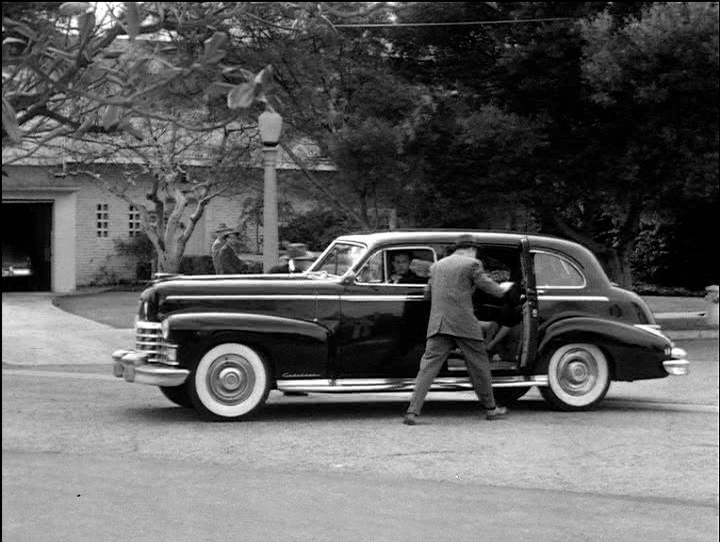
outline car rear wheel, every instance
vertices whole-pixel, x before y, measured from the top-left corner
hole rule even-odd
[[[607,392],[610,384],[610,371],[606,357],[596,345],[576,343],[563,345],[554,352],[547,362],[548,386],[539,388],[542,395],[546,402],[557,409],[569,411],[576,410],[587,410],[593,408],[603,399]]]
[[[191,374],[189,382],[190,395],[193,405],[203,416],[214,419],[229,420],[246,418],[257,412],[265,404],[271,385],[270,373],[266,363],[258,353],[247,345],[236,343],[223,343],[213,347],[202,356]]]
[[[182,384],[183,385],[170,387],[166,386],[158,386],[164,396],[176,405],[187,408],[192,408],[193,404],[188,393],[186,385]]]

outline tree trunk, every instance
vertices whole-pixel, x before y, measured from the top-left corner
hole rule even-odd
[[[597,254],[603,265],[611,281],[612,281],[624,288],[631,289],[633,285],[633,277],[631,263],[631,258],[634,247],[634,241],[623,247],[608,249],[608,250]]]
[[[157,271],[163,273],[179,273],[182,255],[173,250],[165,250],[161,251],[158,251],[158,267]]]
[[[390,209],[389,220],[388,228],[389,230],[393,230],[397,229],[397,209],[398,208],[394,207]]]

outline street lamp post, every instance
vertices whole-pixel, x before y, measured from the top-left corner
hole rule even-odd
[[[264,189],[263,236],[263,272],[268,273],[273,266],[277,264],[278,254],[278,215],[276,170],[277,160],[277,149],[282,127],[282,117],[274,111],[266,111],[259,116],[258,124],[263,147]]]

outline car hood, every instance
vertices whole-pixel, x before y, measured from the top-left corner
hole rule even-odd
[[[161,297],[176,296],[236,295],[259,295],[310,294],[322,291],[334,291],[339,287],[340,279],[336,276],[325,278],[311,277],[304,274],[257,274],[253,275],[207,275],[187,276],[183,275],[165,278],[158,280],[144,293],[143,297],[157,296]]]

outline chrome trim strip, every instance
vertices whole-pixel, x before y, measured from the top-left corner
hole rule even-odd
[[[160,365],[144,365],[138,366],[122,361],[115,361],[113,368],[113,374],[117,377],[122,377],[127,382],[150,385],[163,386],[177,386],[183,384],[189,376],[190,371],[186,369],[181,369]]]
[[[685,360],[687,357],[687,353],[684,349],[677,347],[673,347],[671,350],[671,358],[675,360]]]
[[[320,379],[288,380],[280,379],[276,381],[277,389],[281,391],[331,392],[347,393],[375,391],[413,391],[416,379],[378,379]],[[508,387],[548,386],[548,380],[547,375],[534,375],[528,377],[518,376],[493,378],[493,387],[503,388]],[[470,390],[474,389],[468,377],[443,377],[435,379],[430,391]]]
[[[348,294],[341,297],[342,301],[356,301],[361,302],[384,301],[421,301],[425,300],[424,295],[378,295],[374,296],[370,295],[356,295]]]
[[[142,320],[138,320],[135,325],[136,329],[162,330],[161,329],[162,324],[159,322],[150,322]]]
[[[281,294],[271,295],[238,295],[182,295],[168,296],[167,299],[171,301],[184,300],[286,300],[305,300],[309,301],[322,300],[329,300],[368,301],[421,301],[425,299],[424,295],[378,295],[374,296],[370,295],[314,295],[310,294],[306,295],[285,295]]]
[[[610,302],[609,298],[605,296],[584,296],[580,295],[576,296],[566,295],[565,296],[559,295],[556,296],[552,295],[543,295],[542,294],[538,295],[538,300],[555,301],[599,301]]]
[[[309,301],[324,300],[340,300],[340,295],[319,295],[307,294],[301,295],[279,294],[250,295],[232,294],[230,295],[172,295],[167,297],[168,301],[187,300],[277,300],[305,300]]]

